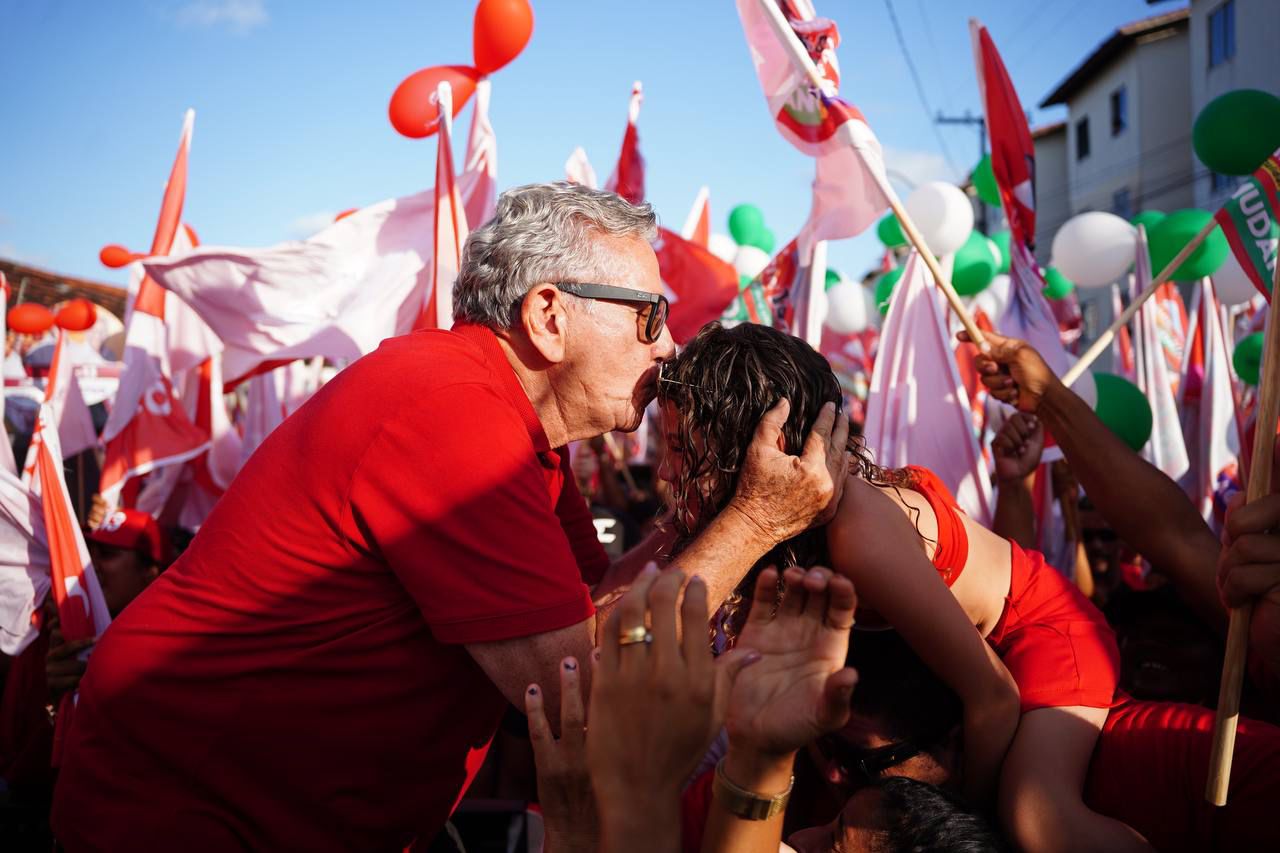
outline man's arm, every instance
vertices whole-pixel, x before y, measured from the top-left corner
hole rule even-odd
[[[1207,624],[1225,630],[1226,612],[1218,597],[1213,575],[1221,546],[1183,491],[1173,481],[1138,455],[1113,434],[1082,399],[1059,381],[1036,351],[1024,342],[990,334],[991,353],[977,355],[977,366],[989,391],[998,399],[1038,416],[1053,434],[1084,491],[1121,538],[1138,551],[1172,581],[1179,592]]]

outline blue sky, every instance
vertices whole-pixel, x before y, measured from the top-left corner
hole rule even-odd
[[[403,77],[430,64],[470,64],[473,0],[184,0],[1,0],[0,109],[7,130],[0,137],[0,256],[120,285],[124,276],[97,263],[98,248],[112,241],[143,251],[149,242],[186,107],[197,112],[185,216],[208,245],[260,246],[307,234],[334,212],[427,188],[433,180],[436,140],[407,140],[394,132],[385,114],[390,94]],[[536,30],[524,54],[494,76],[491,116],[498,138],[500,187],[562,177],[566,156],[582,144],[603,181],[617,156],[632,80],[643,80],[646,95],[639,126],[649,196],[666,225],[679,228],[700,185],[709,185],[715,230],[724,230],[728,208],[743,201],[758,203],[780,242],[793,235],[807,215],[812,163],[782,140],[771,125],[731,0],[533,0]],[[891,0],[932,110],[980,113],[967,25],[970,15],[986,22],[1035,125],[1059,119],[1061,112],[1037,110],[1036,103],[1116,26],[1181,5],[1130,0],[1082,0],[1066,3],[983,0]],[[883,0],[815,0],[820,14],[833,18],[841,29],[842,94],[862,110],[884,146],[889,169],[915,180],[958,179],[977,161],[977,134],[972,128],[934,128],[912,82]],[[879,243],[868,234],[831,245],[831,265],[857,276],[876,261]],[[459,117],[458,146],[464,141],[470,108]]]

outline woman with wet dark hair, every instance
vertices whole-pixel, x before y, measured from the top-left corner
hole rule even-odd
[[[877,468],[860,439],[849,440],[853,461],[837,516],[824,528],[808,531],[778,546],[751,570],[727,605],[721,627],[730,638],[742,623],[756,577],[766,565],[826,565],[852,579],[859,597],[859,628],[891,625],[964,703],[965,795],[976,804],[996,803],[1005,827],[1020,848],[1033,851],[1066,849],[1149,850],[1143,839],[1126,825],[1092,812],[1082,803],[1081,792],[1091,750],[1115,697],[1119,659],[1114,637],[1101,614],[1035,552],[1026,552],[965,516],[941,481],[926,468]],[[662,370],[658,387],[668,451],[660,473],[672,486],[674,524],[685,541],[727,505],[756,425],[764,413],[784,399],[790,404],[780,443],[785,451],[796,455],[824,403],[841,401],[840,387],[826,360],[805,342],[768,327],[745,323],[730,330],[712,323]]]

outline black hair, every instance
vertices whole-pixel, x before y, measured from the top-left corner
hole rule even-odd
[[[912,739],[928,752],[943,744],[953,730],[962,723],[963,706],[958,696],[927,667],[895,630],[880,631],[855,631],[850,643],[847,664],[858,670],[859,680],[851,700],[852,711],[857,715],[874,719],[885,727],[889,736],[895,740]]]
[[[959,798],[939,787],[906,777],[894,776],[879,780],[876,785],[879,795],[877,814],[882,831],[879,842],[876,846],[877,853],[919,853],[926,850],[941,853],[979,853],[983,851],[1005,851],[1009,849],[1003,838],[982,816],[969,809]]]

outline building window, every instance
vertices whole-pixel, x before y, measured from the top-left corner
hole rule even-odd
[[[1215,195],[1234,191],[1239,184],[1240,180],[1238,176],[1225,175],[1211,170],[1209,174],[1210,178],[1211,193]]]
[[[1127,91],[1125,87],[1121,86],[1111,93],[1110,100],[1111,134],[1116,137],[1127,128]]]
[[[1089,156],[1090,150],[1089,127],[1088,117],[1084,117],[1077,122],[1075,126],[1076,136],[1076,156],[1077,160],[1082,160]]]
[[[1112,212],[1118,216],[1127,219],[1133,216],[1131,193],[1128,187],[1124,187],[1113,192],[1112,207]]]
[[[1208,19],[1209,49],[1209,67],[1213,68],[1233,58],[1235,53],[1234,0],[1228,0],[1210,14]]]

